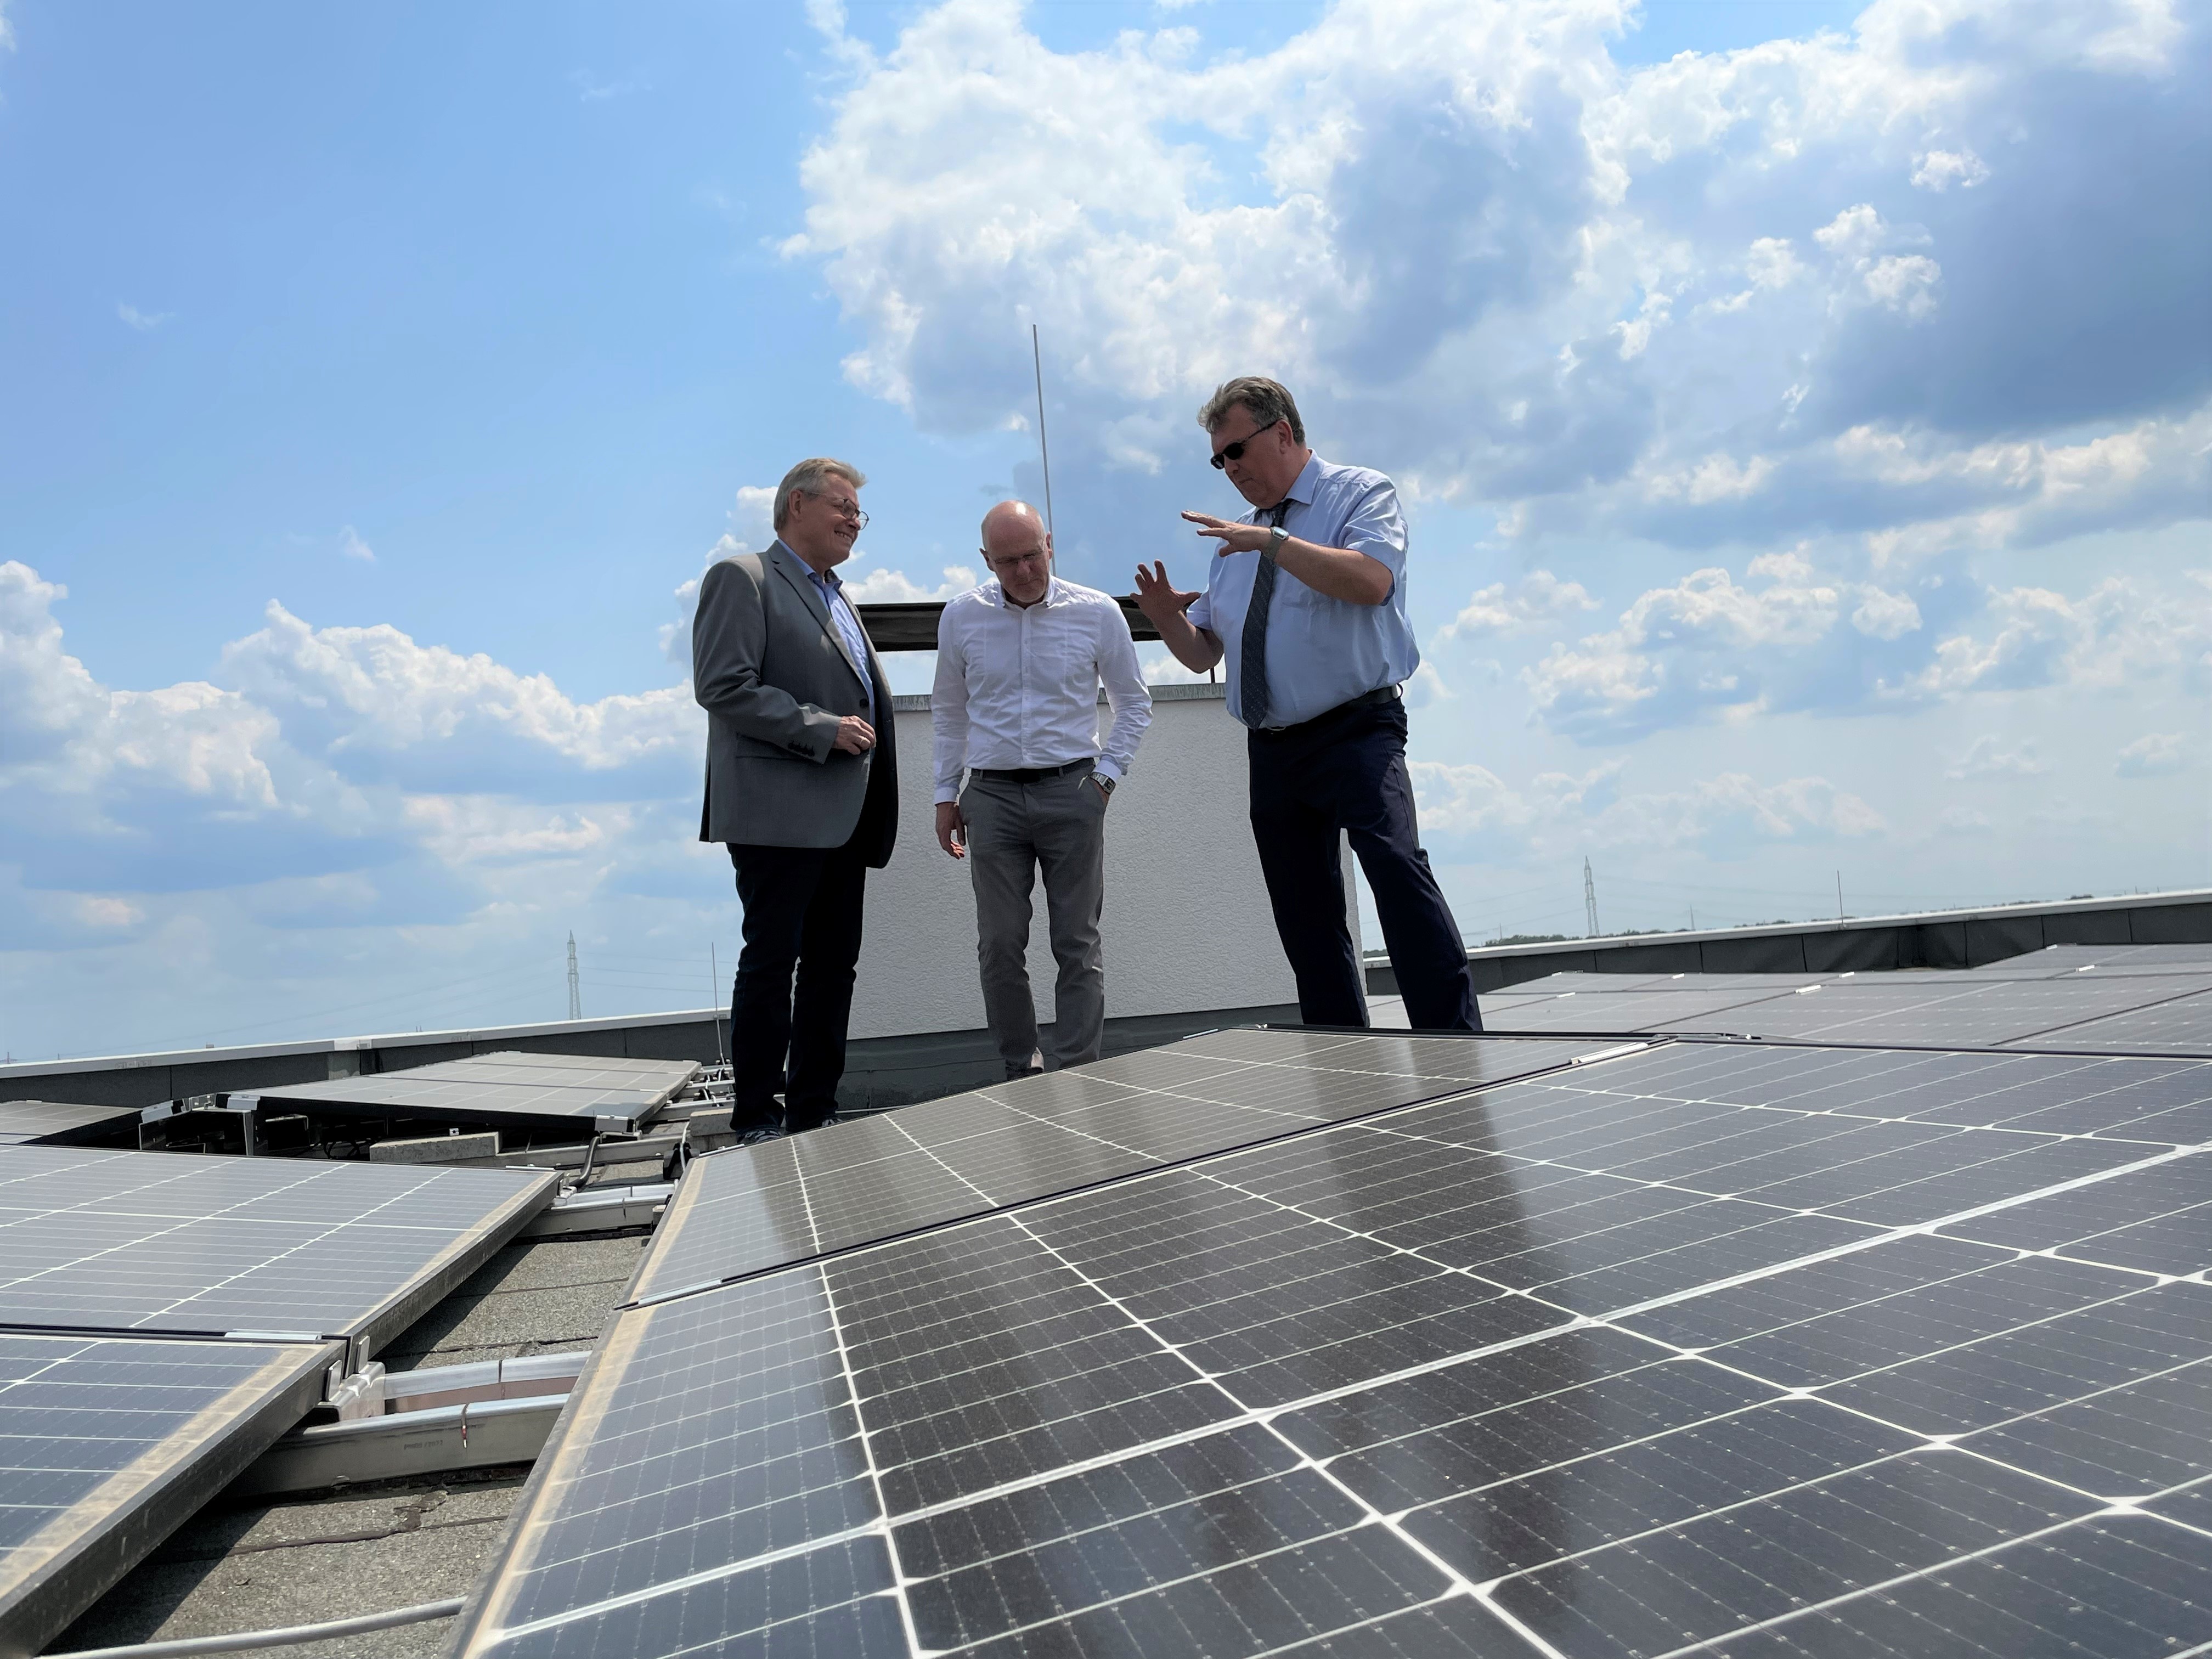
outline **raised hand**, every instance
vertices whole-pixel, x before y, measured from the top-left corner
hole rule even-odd
[[[1182,519],[1199,526],[1196,532],[1199,536],[1219,539],[1218,555],[1255,550],[1266,545],[1273,533],[1271,526],[1246,524],[1186,509],[1180,514]]]
[[[1136,599],[1139,608],[1156,628],[1164,630],[1169,622],[1182,620],[1183,611],[1200,596],[1197,591],[1182,592],[1174,588],[1166,574],[1164,562],[1156,562],[1149,571],[1141,562],[1135,570]]]

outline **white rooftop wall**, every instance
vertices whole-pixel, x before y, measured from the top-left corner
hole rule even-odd
[[[1153,717],[1129,779],[1117,789],[1107,818],[1107,889],[1103,927],[1108,1015],[1115,1017],[1259,1006],[1295,1002],[1295,986],[1274,931],[1248,818],[1244,731],[1228,717],[1218,685],[1156,686]],[[851,1033],[855,1039],[975,1029],[985,1024],[976,959],[974,905],[966,864],[950,860],[934,842],[930,715],[926,697],[896,699],[902,812],[897,849],[887,870],[872,872]],[[1041,1020],[1050,1019],[1054,969],[1047,939],[1041,881],[1029,962]]]

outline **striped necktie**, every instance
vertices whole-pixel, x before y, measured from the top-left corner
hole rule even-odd
[[[1241,716],[1248,727],[1257,728],[1267,725],[1270,705],[1266,660],[1266,635],[1271,600],[1278,574],[1277,562],[1262,552],[1255,572],[1254,585],[1241,635],[1239,680]],[[1273,510],[1270,527],[1281,527],[1291,503],[1286,496]]]

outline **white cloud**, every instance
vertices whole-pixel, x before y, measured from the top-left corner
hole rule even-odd
[[[1892,233],[1871,204],[1861,204],[1840,211],[1831,222],[1814,232],[1814,240],[1831,252],[1845,257],[1858,257],[1881,246]]]
[[[1967,149],[1957,151],[1930,149],[1921,157],[1910,180],[1914,186],[1940,193],[1955,183],[1963,190],[1981,184],[1990,177],[1989,167],[1973,150]]]
[[[65,648],[55,609],[67,593],[21,562],[0,562],[0,844],[8,849],[0,889],[19,878],[27,894],[0,899],[62,945],[161,921],[149,895],[231,890],[268,894],[273,926],[295,927],[406,919],[454,921],[485,899],[477,877],[550,861],[616,870],[681,830],[659,818],[695,792],[702,718],[684,687],[579,703],[544,677],[522,674],[486,658],[419,644],[392,627],[315,629],[272,602],[265,627],[224,650],[222,686],[193,681],[139,692],[104,687]],[[142,891],[117,891],[118,871]]]
[[[1876,0],[1853,29],[1624,70],[1607,49],[1630,15],[1613,0],[1344,0],[1269,51],[1212,53],[1187,29],[1129,30],[1091,52],[1052,51],[1012,0],[951,0],[919,11],[882,52],[823,21],[848,80],[803,168],[807,219],[785,252],[817,265],[859,337],[847,374],[934,431],[997,431],[1024,410],[1030,320],[1064,343],[1055,394],[1071,406],[1054,481],[1093,530],[1068,552],[1117,564],[1180,500],[1197,400],[1226,374],[1261,368],[1297,388],[1324,453],[1382,465],[1436,499],[1487,506],[1519,536],[1615,522],[1686,545],[1708,546],[1753,526],[1778,541],[1844,524],[1894,536],[1959,515],[1937,491],[1874,471],[1837,479],[1827,444],[1851,427],[1968,453],[2001,429],[2078,445],[2204,399],[2212,366],[2128,341],[2189,337],[2195,312],[2167,276],[2192,259],[2173,196],[2129,157],[2169,154],[2178,182],[2203,148],[2171,95],[2189,27],[2164,0],[2089,0],[2064,9],[1969,0]],[[2078,517],[2185,512],[2188,493],[2151,475],[2109,478]],[[2052,228],[2089,212],[2121,228],[2108,246],[2069,241]],[[2040,533],[2030,515],[1970,526],[1991,547]]]
[[[118,318],[134,331],[149,333],[174,318],[174,313],[145,313],[127,303],[118,302],[117,311]],[[5,32],[5,18],[0,18],[0,32]]]
[[[1880,640],[1889,641],[1920,629],[1923,622],[1918,607],[1910,597],[1870,587],[1862,590],[1864,596],[1859,606],[1850,613],[1850,623],[1862,633]]]
[[[1757,493],[1774,471],[1774,463],[1765,456],[1755,455],[1741,464],[1724,453],[1707,456],[1691,467],[1673,472],[1652,475],[1644,481],[1644,495],[1653,500],[1684,500],[1694,505],[1742,499]]]
[[[1746,273],[1755,289],[1778,289],[1788,286],[1805,273],[1805,267],[1797,260],[1790,238],[1761,237],[1752,243],[1745,262]]]
[[[1475,592],[1452,622],[1438,631],[1436,642],[1492,635],[1535,631],[1596,608],[1597,603],[1580,583],[1561,580],[1549,571],[1538,569],[1523,577],[1510,593],[1504,583],[1495,583]]]
[[[1859,797],[1814,775],[1763,785],[1743,773],[1724,773],[1672,791],[1621,793],[1622,763],[1615,761],[1584,774],[1543,773],[1516,790],[1485,766],[1414,762],[1410,766],[1425,840],[1451,858],[1514,857],[1582,846],[1592,848],[1692,848],[1719,856],[1735,856],[1759,845],[1817,842],[1877,835],[1887,827],[1881,815]]]
[[[2013,750],[2002,748],[1999,738],[1990,733],[1977,738],[1943,775],[1955,781],[1994,777],[2040,775],[2051,771],[2051,764],[2038,754],[2035,739],[2026,739]]]
[[[2185,749],[2181,732],[2148,733],[2124,746],[2118,753],[2114,774],[2123,777],[2147,777],[2171,775],[2183,770],[2185,764]]]
[[[881,568],[843,574],[848,597],[855,603],[907,603],[947,600],[977,586],[981,577],[973,568],[955,565],[945,567],[939,573],[943,580],[933,586],[909,578],[901,570]]]
[[[1936,291],[1942,276],[1936,261],[1923,255],[1887,256],[1872,264],[1863,276],[1867,294],[1877,301],[1916,320],[1924,318],[1936,308]]]
[[[366,562],[375,562],[375,554],[370,547],[359,535],[353,526],[348,525],[342,530],[339,550],[342,556]]]
[[[465,655],[443,647],[421,645],[390,625],[315,629],[272,600],[264,629],[225,647],[222,664],[227,678],[260,705],[282,715],[288,739],[337,763],[408,766],[416,757],[435,754],[438,768],[478,763],[525,773],[550,760],[586,772],[611,770],[693,750],[702,716],[682,686],[576,703],[544,675],[524,675],[481,653]]]
[[[1972,809],[1959,806],[1950,806],[1942,810],[1937,817],[1938,832],[1953,835],[1976,836],[1985,834],[1994,827],[1992,821],[1986,814]]]

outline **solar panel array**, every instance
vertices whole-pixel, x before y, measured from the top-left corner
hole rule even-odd
[[[489,1577],[465,1613],[458,1652],[517,1656],[693,1652],[1422,1655],[2185,1654],[2212,1637],[2212,1062],[1675,1042],[1398,1109],[1328,1114],[1318,1038],[1254,1033],[1248,1060],[1279,1039],[1317,1121],[1272,1139],[625,1310],[581,1381]],[[1441,1055],[1469,1040],[1407,1039]]]
[[[446,1294],[552,1199],[558,1178],[552,1172],[441,1169],[301,1159],[246,1159],[25,1145],[0,1146],[0,1653],[34,1653],[322,1398],[327,1374],[355,1366]]]
[[[0,1145],[45,1144],[71,1145],[112,1139],[132,1140],[140,1115],[139,1109],[27,1100],[0,1102]]]
[[[364,1358],[449,1289],[553,1197],[558,1177],[550,1171],[468,1170],[299,1159],[212,1158],[33,1146],[0,1148],[0,1328],[351,1338]]]
[[[2212,946],[2057,946],[1977,969],[1814,975],[1561,974],[1522,983],[1482,1000],[1488,1025],[1501,1031],[1602,1033],[1718,1032],[1768,1038],[1929,1046],[2022,1046],[2123,1053],[2212,1053]]]
[[[1231,1030],[871,1117],[846,1126],[699,1160],[680,1189],[631,1291],[635,1300],[657,1298],[1288,1133],[1577,1062],[1618,1044],[1502,1038],[1450,1045],[1400,1036]]]
[[[183,1341],[0,1333],[0,1652],[37,1653],[82,1607],[322,1398],[325,1371],[343,1357],[336,1345]]]
[[[702,1070],[698,1062],[501,1052],[389,1073],[262,1088],[257,1097],[264,1103],[362,1115],[397,1116],[441,1122],[505,1123],[581,1133],[632,1133],[649,1124],[665,1105]]]

